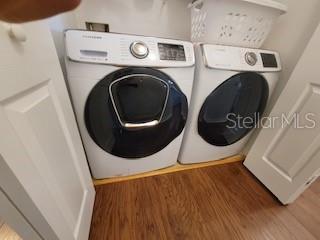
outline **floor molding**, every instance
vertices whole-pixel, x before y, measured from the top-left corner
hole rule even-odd
[[[117,177],[105,179],[101,179],[97,180],[93,179],[94,185],[97,186],[112,183],[120,182],[125,181],[142,178],[160,175],[172,173],[177,172],[206,167],[224,164],[232,163],[242,161],[246,158],[245,157],[244,155],[237,155],[231,157],[220,160],[207,162],[204,163],[192,164],[185,165],[179,164],[166,168],[149,172],[134,175],[121,177]]]

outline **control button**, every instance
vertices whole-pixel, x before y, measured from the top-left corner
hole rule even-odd
[[[130,51],[134,57],[141,59],[142,59],[148,56],[149,50],[146,44],[142,42],[133,42],[130,46]]]
[[[247,52],[245,55],[245,59],[248,65],[249,64],[250,66],[254,66],[257,62],[258,58],[257,60],[257,55],[253,52]]]

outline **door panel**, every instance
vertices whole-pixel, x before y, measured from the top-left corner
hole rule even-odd
[[[59,202],[64,210],[65,209],[64,213],[72,227],[75,228],[83,197],[82,185],[79,185],[80,179],[77,172],[74,169],[73,161],[64,161],[67,159],[74,159],[62,126],[66,124],[60,120],[48,87],[51,82],[47,82],[39,88],[35,88],[25,94],[21,94],[10,99],[4,106],[5,112],[11,124],[14,128],[31,158],[41,171],[43,178],[54,193],[54,195],[60,198]],[[47,123],[51,123],[49,128]],[[58,187],[65,185],[63,188]]]
[[[311,183],[315,181],[320,174],[320,111],[319,107],[320,97],[320,84],[318,60],[320,55],[320,25],[315,32],[290,78],[287,85],[270,114],[271,120],[277,123],[271,128],[262,129],[256,141],[250,151],[244,164],[282,203],[287,204],[293,202]]]
[[[292,121],[292,123],[287,125],[282,128],[271,142],[270,147],[264,155],[264,160],[274,165],[275,169],[277,169],[279,173],[290,181],[294,180],[293,178],[298,176],[305,166],[313,160],[312,156],[317,154],[320,143],[319,139],[320,135],[320,128],[312,128],[303,130],[298,128],[297,122]],[[313,113],[314,110],[317,109],[320,101],[320,90],[318,86],[312,85],[309,84],[303,92],[300,98],[295,105],[292,112],[300,114],[298,116],[305,116],[309,113]],[[301,127],[305,125],[312,127],[313,124],[306,121],[306,119],[300,119],[299,124]],[[287,157],[283,158],[283,153],[286,153]],[[289,118],[293,118],[292,114]],[[308,141],[301,141],[304,139]],[[290,144],[286,143],[290,142]]]
[[[69,98],[51,36],[47,26],[40,22],[36,22],[22,25],[28,39],[24,42],[20,42],[9,37],[7,33],[9,25],[4,25],[0,30],[0,53],[6,57],[0,59],[0,73],[3,77],[0,89],[0,131],[2,136],[7,136],[0,140],[0,150],[4,160],[43,217],[58,239],[87,239],[88,237],[94,198],[94,189]],[[32,217],[22,203],[20,211],[29,217],[28,221],[38,226],[37,219]],[[46,231],[39,231],[44,239],[52,239],[52,232]],[[9,192],[14,202],[18,200],[14,192]]]

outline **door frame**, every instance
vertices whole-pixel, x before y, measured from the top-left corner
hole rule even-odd
[[[51,228],[49,224],[38,209],[33,201],[29,196],[20,183],[18,179],[11,170],[2,156],[0,154],[0,215],[3,220],[7,223],[25,240],[33,240],[48,239],[59,240],[57,235],[55,233]]]
[[[41,240],[42,238],[38,233],[29,223],[14,205],[12,202],[4,192],[0,189],[0,215],[5,219],[4,223],[9,225],[13,230],[16,234],[17,234],[23,239],[29,240],[27,239]]]

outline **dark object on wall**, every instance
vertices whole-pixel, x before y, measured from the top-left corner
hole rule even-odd
[[[86,22],[85,25],[86,23],[86,29],[91,31],[104,32],[109,32],[109,24],[101,23]]]

